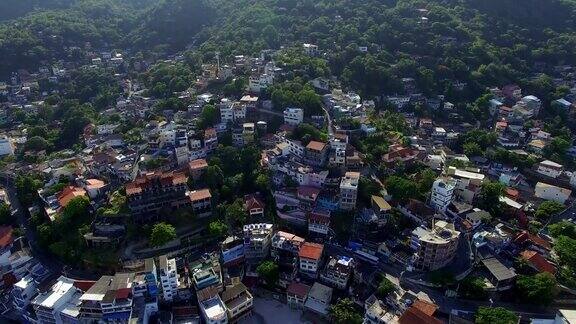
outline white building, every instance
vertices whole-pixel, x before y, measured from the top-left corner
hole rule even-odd
[[[365,302],[365,311],[364,324],[387,324],[398,323],[399,317],[395,315],[393,311],[389,311],[387,306],[384,302],[379,300],[375,295],[371,295]]]
[[[328,315],[328,311],[332,297],[333,289],[322,284],[315,282],[309,292],[306,300],[304,306],[306,309],[324,316]]]
[[[453,199],[454,192],[456,185],[452,179],[440,178],[434,181],[431,194],[430,205],[438,211],[444,212]]]
[[[341,209],[346,210],[351,210],[355,209],[356,205],[358,186],[360,176],[360,172],[346,172],[344,177],[341,179],[340,188],[340,194],[339,205]]]
[[[411,248],[415,250],[414,257],[414,266],[418,269],[434,271],[443,267],[450,263],[456,255],[460,232],[455,230],[454,224],[443,221],[435,221],[431,229],[423,227],[418,227],[413,230],[410,244]]]
[[[48,290],[36,296],[32,302],[33,307],[39,323],[53,323],[57,324],[70,323],[71,319],[77,319],[79,315],[79,299],[82,295],[82,291],[74,286],[74,280],[61,276],[53,286]]]
[[[304,113],[303,109],[299,108],[286,108],[283,113],[284,115],[284,120],[285,124],[296,126],[303,122],[304,117]]]
[[[199,304],[202,316],[206,324],[227,324],[228,320],[226,308],[219,295],[215,294],[213,297],[200,301]]]
[[[571,194],[571,190],[540,182],[538,182],[535,187],[535,196],[542,199],[546,200],[555,201],[564,204]]]
[[[13,304],[16,310],[21,313],[29,306],[32,300],[38,293],[37,288],[37,283],[31,275],[27,275],[16,283],[13,287],[11,292],[13,300]]]
[[[562,174],[564,170],[563,166],[555,162],[549,160],[545,160],[545,161],[540,162],[536,171],[541,174],[552,178],[557,178]]]
[[[14,155],[14,148],[12,142],[10,138],[4,135],[3,135],[1,136],[0,137],[0,156],[13,155]]]
[[[244,251],[247,261],[258,261],[263,259],[268,256],[270,249],[273,231],[273,224],[259,223],[261,224],[248,224],[243,226],[244,242]]]
[[[176,296],[179,284],[179,277],[177,272],[176,263],[176,259],[169,259],[164,255],[159,257],[159,268],[160,278],[162,289],[163,299],[167,301],[171,301]]]
[[[251,75],[249,78],[248,90],[253,93],[259,93],[273,84],[274,80],[274,75],[265,73],[263,74],[255,75]]]
[[[542,104],[540,99],[532,95],[522,97],[521,101],[528,109],[532,111],[533,116],[537,116],[539,113]]]
[[[335,288],[341,289],[345,289],[352,274],[353,270],[354,261],[351,257],[341,256],[336,258],[331,256],[330,257],[323,272],[320,275],[321,280],[331,286]]]

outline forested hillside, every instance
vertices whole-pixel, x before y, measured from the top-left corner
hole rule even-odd
[[[395,93],[399,88],[398,77],[414,77],[425,93],[449,92],[452,87],[446,80],[456,78],[470,85],[459,95],[464,97],[489,84],[519,81],[530,77],[535,63],[542,62],[556,64],[576,59],[575,2],[555,0],[546,1],[479,0],[383,0],[166,0],[162,1],[144,0],[52,0],[45,4],[48,8],[57,7],[61,9],[38,12],[8,22],[0,27],[0,54],[5,62],[0,69],[2,74],[16,67],[34,67],[44,60],[75,55],[73,46],[89,42],[93,47],[130,48],[136,50],[174,53],[195,44],[205,55],[218,51],[225,55],[254,53],[262,49],[307,42],[318,44],[326,55],[331,71],[365,94]],[[29,0],[22,4],[23,11],[35,6],[37,2]],[[358,52],[359,45],[368,47],[368,54]]]

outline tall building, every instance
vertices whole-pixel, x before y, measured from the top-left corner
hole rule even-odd
[[[316,278],[322,263],[322,257],[324,246],[321,244],[305,242],[301,247],[298,254],[299,258],[299,267],[300,273],[304,275],[312,278]]]
[[[160,211],[167,210],[175,210],[181,207],[188,206],[191,204],[190,198],[187,194],[187,176],[183,173],[174,172],[166,173],[154,173],[141,175],[132,182],[126,185],[126,192],[128,204],[135,221],[140,222],[145,222],[157,218]]]
[[[310,165],[315,166],[323,166],[326,162],[328,155],[329,147],[326,143],[315,141],[310,141],[306,147],[304,153],[305,151],[305,162]]]
[[[303,122],[304,117],[304,113],[303,109],[299,108],[286,108],[283,113],[284,117],[284,120],[285,124],[296,126]]]
[[[106,322],[127,323],[132,316],[133,302],[133,292],[135,273],[118,273],[113,276],[103,276],[90,287],[80,298],[80,321],[88,323],[93,322]]]
[[[179,284],[179,277],[177,271],[176,262],[175,258],[169,259],[164,255],[159,257],[159,268],[160,280],[162,288],[162,296],[165,301],[172,301],[174,298],[176,296]]]
[[[57,280],[48,290],[37,295],[32,302],[33,307],[36,314],[38,323],[53,323],[57,324],[72,323],[79,321],[80,299],[83,292],[74,286],[74,280],[61,276]]]
[[[246,260],[249,262],[257,262],[267,257],[270,250],[273,230],[273,224],[260,223],[258,224],[248,224],[243,226],[244,242],[244,249]]]
[[[347,210],[351,210],[355,209],[357,197],[360,174],[359,172],[346,172],[344,177],[342,177],[340,184],[340,199],[339,201],[340,209]]]
[[[16,283],[13,287],[11,293],[14,307],[18,312],[23,313],[30,304],[37,293],[37,284],[33,277],[29,274]]]
[[[430,204],[435,210],[439,211],[444,212],[453,199],[456,183],[452,179],[440,178],[435,180],[433,184],[431,193]]]
[[[417,269],[434,271],[447,265],[452,261],[456,254],[459,240],[460,232],[455,230],[454,224],[443,221],[435,221],[431,229],[422,227],[418,227],[413,231],[410,244],[412,249],[415,250],[415,258],[414,265]]]
[[[226,306],[220,297],[216,288],[213,287],[197,291],[199,305],[202,316],[205,324],[228,324],[228,319]]]
[[[320,277],[322,281],[330,286],[334,287],[338,289],[345,289],[353,271],[354,261],[351,257],[342,256],[336,257],[330,256],[325,268],[324,271],[321,272]]]

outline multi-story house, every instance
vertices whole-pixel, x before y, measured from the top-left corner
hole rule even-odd
[[[27,275],[16,283],[11,290],[11,294],[13,302],[14,307],[19,313],[23,313],[27,307],[31,304],[32,300],[38,293],[37,288],[37,284],[35,280],[32,275]]]
[[[187,176],[183,173],[171,172],[169,173],[155,173],[142,175],[126,185],[126,192],[128,205],[136,222],[146,222],[158,218],[160,211],[167,210],[175,210],[181,207],[190,206],[190,198],[186,195],[187,187]]]
[[[304,117],[304,113],[303,109],[299,108],[286,108],[283,113],[284,115],[284,120],[285,124],[296,126],[303,122]]]
[[[193,210],[195,214],[199,217],[206,217],[211,215],[212,211],[212,196],[209,189],[203,189],[191,191],[187,193]]]
[[[103,276],[90,287],[80,298],[80,321],[88,323],[91,322],[105,322],[128,323],[132,316],[133,304],[133,292],[135,273],[118,273],[113,276]]]
[[[308,230],[310,234],[316,234],[322,236],[328,235],[330,228],[330,213],[327,209],[326,211],[322,210],[316,210],[308,214]]]
[[[451,166],[446,169],[446,174],[456,180],[456,186],[454,192],[455,196],[467,203],[472,204],[484,181],[485,175],[480,173],[459,169]]]
[[[387,324],[398,323],[398,316],[394,312],[389,310],[385,302],[378,299],[375,295],[371,295],[364,303],[365,315],[363,324]]]
[[[360,174],[361,173],[355,172],[346,172],[345,176],[341,178],[340,187],[340,199],[339,201],[340,209],[347,210],[352,210],[356,208],[356,204]]]
[[[454,191],[456,187],[456,182],[451,179],[439,178],[434,181],[432,188],[430,201],[430,205],[437,211],[444,213],[452,201],[454,195]]]
[[[316,313],[322,316],[327,316],[332,298],[333,293],[333,289],[317,282],[315,282],[309,292],[304,305],[305,309]]]
[[[245,204],[244,202],[244,207],[246,211],[249,215],[251,220],[252,219],[256,217],[264,217],[265,205],[262,201],[262,200],[258,194],[252,194],[250,195],[245,195],[244,198]]]
[[[74,280],[61,276],[47,291],[39,293],[32,302],[32,304],[38,323],[52,323],[59,324],[79,322],[80,298],[83,294],[82,291],[74,286]]]
[[[179,285],[179,276],[177,271],[176,262],[175,258],[169,259],[164,255],[159,257],[159,270],[160,279],[162,290],[162,296],[165,301],[172,301],[176,297]]]
[[[437,221],[433,223],[431,230],[422,226],[415,229],[412,233],[410,246],[415,251],[414,256],[414,265],[417,269],[433,271],[441,268],[447,265],[452,261],[456,254],[459,240],[460,232],[455,230],[454,225],[445,221]]]
[[[328,154],[328,146],[326,143],[315,141],[310,141],[306,147],[304,153],[305,151],[305,160],[309,165],[316,166],[323,166],[326,162]]]
[[[287,296],[287,300],[288,306],[294,309],[302,309],[303,307],[311,287],[305,284],[298,282],[292,282],[288,287],[286,291]]]
[[[149,258],[144,260],[144,277],[147,287],[148,295],[151,297],[156,298],[159,294],[158,277],[156,264],[153,258]]]
[[[558,178],[564,171],[564,167],[561,165],[555,162],[548,160],[546,160],[539,163],[537,169],[535,170],[539,173],[548,177],[554,178]]]
[[[226,306],[220,297],[216,288],[208,288],[197,292],[200,311],[205,324],[228,324],[228,319]]]
[[[229,236],[220,244],[222,257],[223,266],[226,266],[230,264],[235,264],[243,261],[245,257],[244,248],[244,242],[241,237],[233,236]]]
[[[322,261],[322,257],[324,246],[321,244],[305,242],[301,247],[298,254],[299,258],[299,267],[300,273],[308,277],[315,278],[317,277],[319,268],[321,267]]]
[[[305,241],[304,238],[297,236],[293,234],[281,231],[277,231],[272,238],[271,251],[271,256],[279,266],[280,274],[280,285],[286,286],[295,279],[295,277],[298,271],[298,255],[300,248]]]
[[[336,257],[330,256],[328,261],[326,264],[324,271],[321,272],[320,277],[323,282],[335,288],[340,289],[345,289],[352,274],[354,265],[354,261],[351,257],[341,256]]]
[[[240,282],[238,282],[226,288],[221,294],[221,298],[226,308],[227,313],[228,317],[230,323],[235,323],[241,320],[246,317],[251,316],[253,307],[253,297],[244,284]]]
[[[222,273],[219,260],[219,256],[216,254],[210,254],[206,255],[198,261],[190,265],[190,271],[192,274],[192,281],[197,291],[210,287],[215,287],[219,291],[221,291],[223,287],[222,282]]]
[[[273,224],[260,223],[258,224],[248,224],[243,226],[244,244],[244,251],[247,262],[258,262],[267,257],[270,249],[273,231]]]

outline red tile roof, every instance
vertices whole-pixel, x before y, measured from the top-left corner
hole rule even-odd
[[[305,284],[297,282],[293,282],[288,286],[287,290],[287,294],[291,295],[295,295],[302,298],[305,298],[308,294],[311,288],[311,287]]]
[[[13,228],[10,226],[1,226],[0,229],[0,248],[4,248],[12,244],[13,240]]]
[[[442,321],[432,316],[427,314],[418,308],[413,306],[405,311],[399,319],[399,324],[442,324]]]
[[[245,198],[245,208],[248,212],[249,211],[253,209],[263,209],[265,205],[264,204],[263,202],[254,195],[246,195]]]
[[[547,250],[551,250],[551,243],[546,240],[542,238],[532,234],[526,231],[523,231],[517,235],[514,240],[514,243],[518,244],[522,244],[526,242],[531,242],[531,243],[539,246]]]
[[[208,167],[208,165],[205,159],[197,159],[190,162],[189,163],[189,169],[192,170],[200,170]]]
[[[75,280],[73,285],[77,288],[85,292],[89,290],[95,283],[95,281],[81,280]]]
[[[66,207],[71,200],[77,197],[82,197],[87,195],[87,192],[82,188],[70,186],[69,186],[65,188],[64,188],[62,192],[59,194],[57,198],[59,203],[61,207]]]
[[[534,267],[536,269],[541,272],[547,272],[552,274],[556,274],[556,267],[541,255],[535,251],[527,250],[521,252],[521,257]]]
[[[323,151],[326,145],[325,143],[316,141],[310,141],[306,147],[307,149],[317,151]]]
[[[299,257],[302,258],[310,259],[314,260],[318,260],[321,258],[324,246],[321,244],[305,242],[301,247],[299,253]]]
[[[190,193],[190,200],[194,202],[195,201],[197,201],[207,199],[212,197],[209,189],[204,189],[200,190],[192,191]]]
[[[430,316],[431,316],[435,313],[438,308],[439,307],[434,304],[423,300],[417,299],[413,304],[412,306],[420,310],[424,313]]]

